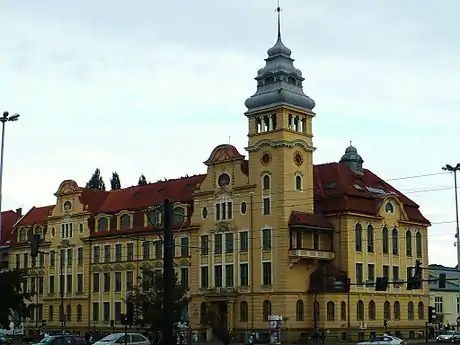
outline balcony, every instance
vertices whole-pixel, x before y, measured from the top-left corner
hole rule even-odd
[[[300,259],[316,260],[327,261],[334,260],[335,258],[335,252],[333,251],[320,250],[310,249],[291,249],[289,252],[289,258]]]

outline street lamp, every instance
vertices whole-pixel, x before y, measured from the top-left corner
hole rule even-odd
[[[6,122],[13,121],[18,121],[20,115],[16,113],[11,115],[9,114],[6,110],[0,118],[0,121],[2,124],[1,142],[0,155],[0,239],[2,236],[2,224],[1,220],[2,198],[2,186],[3,168],[4,148],[5,130],[5,126]]]
[[[457,259],[457,271],[460,272],[460,234],[459,213],[458,196],[457,187],[458,189],[457,182],[457,174],[460,170],[460,163],[458,163],[454,166],[447,164],[443,167],[441,168],[444,170],[453,173],[454,179],[454,188],[455,202],[456,224],[456,239]],[[459,277],[459,296],[460,294],[460,275]],[[457,306],[460,301],[459,302],[460,295],[457,299]]]

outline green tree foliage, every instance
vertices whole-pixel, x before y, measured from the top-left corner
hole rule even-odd
[[[156,270],[148,269],[143,269],[142,274],[137,285],[133,287],[133,293],[131,299],[134,306],[134,316],[136,325],[142,325],[154,332],[161,331],[164,313],[172,314],[172,319],[175,323],[183,320],[184,313],[187,309],[190,299],[188,295],[188,289],[179,282],[176,275],[174,278],[173,304],[172,308],[168,310],[164,310],[163,302],[164,298],[163,279],[163,273]]]
[[[105,184],[101,175],[100,170],[101,169],[97,168],[88,182],[87,181],[86,188],[101,190],[105,190],[106,189]]]
[[[22,284],[26,279],[24,272],[20,270],[13,270],[0,273],[0,295],[2,296],[2,300],[0,303],[0,328],[9,329],[9,325],[13,319],[15,313],[20,321],[30,316],[30,312],[34,312],[35,306],[29,303],[34,293],[22,291]]]
[[[148,184],[146,177],[145,177],[143,173],[139,178],[138,183],[138,185],[144,185]]]
[[[121,184],[119,175],[116,171],[112,173],[112,176],[110,180],[112,190],[116,190],[121,189]]]

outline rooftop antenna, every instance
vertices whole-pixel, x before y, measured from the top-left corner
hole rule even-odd
[[[281,11],[282,11],[280,7],[280,0],[277,0],[277,6],[276,10],[278,19],[278,39],[281,39]]]
[[[230,136],[228,138],[229,142],[228,142],[230,146],[231,142],[231,137]]]

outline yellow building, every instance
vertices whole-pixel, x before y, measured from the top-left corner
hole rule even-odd
[[[39,298],[48,328],[59,328],[59,262],[63,259],[64,311],[67,316],[67,327],[81,330],[91,328],[109,330],[112,319],[119,328],[120,313],[124,312],[129,283],[135,281],[141,267],[147,265],[161,270],[162,247],[147,218],[162,226],[155,209],[166,197],[176,202],[176,268],[180,278],[189,285],[192,299],[188,312],[192,329],[200,330],[202,339],[212,338],[209,326],[202,323],[204,311],[209,308],[216,310],[238,340],[243,338],[247,330],[268,331],[270,315],[283,315],[283,327],[292,339],[317,329],[338,337],[352,336],[362,338],[384,330],[384,320],[388,320],[388,329],[406,336],[424,330],[429,302],[428,284],[421,290],[407,291],[404,282],[418,258],[426,268],[428,264],[427,239],[428,221],[420,212],[416,204],[363,166],[363,159],[351,144],[338,163],[313,165],[313,135],[314,101],[303,92],[303,75],[294,65],[290,50],[283,44],[279,33],[276,44],[268,50],[266,65],[257,72],[257,92],[246,101],[248,128],[247,158],[231,145],[218,145],[205,162],[206,174],[107,192],[81,188],[72,180],[63,181],[56,191],[56,205],[31,209],[17,224],[12,236],[14,258],[10,266],[28,267],[26,237],[32,232],[44,232],[46,256],[38,267],[30,270],[31,277],[43,277],[44,292]],[[388,277],[393,283],[386,292],[374,291],[375,277]],[[352,282],[351,293],[345,293],[340,288],[348,276]],[[182,215],[188,216],[183,224]]]

